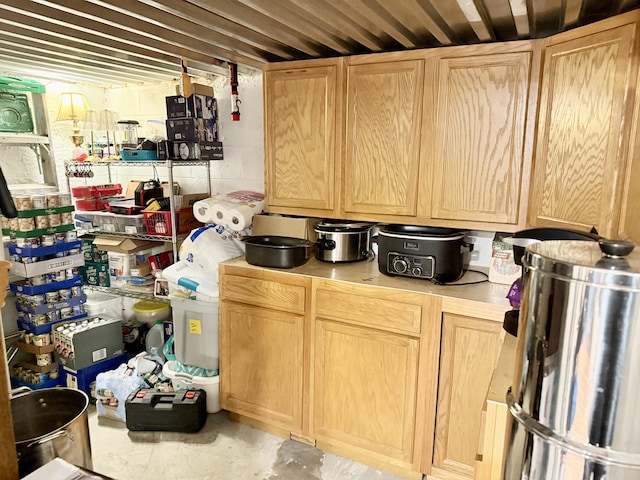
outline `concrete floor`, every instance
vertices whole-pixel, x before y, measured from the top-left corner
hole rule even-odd
[[[93,460],[93,471],[120,480],[135,479],[170,480],[188,479],[194,480],[401,480],[400,477],[357,463],[304,444],[275,436],[229,420],[227,411],[208,415],[207,421],[200,433],[186,434],[170,432],[130,432],[123,423],[97,416],[95,407],[91,406],[88,414]]]

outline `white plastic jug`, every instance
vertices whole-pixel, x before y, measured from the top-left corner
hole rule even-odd
[[[161,357],[164,362],[164,356],[162,352],[162,348],[164,344],[163,321],[158,321],[148,330],[145,340],[145,348],[148,353],[152,355],[157,355]]]

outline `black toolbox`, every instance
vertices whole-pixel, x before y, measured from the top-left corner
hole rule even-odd
[[[138,389],[129,395],[125,403],[126,425],[130,431],[163,431],[193,433],[199,431],[206,422],[206,393],[203,389],[195,390],[181,390],[173,392],[159,392],[152,389]]]

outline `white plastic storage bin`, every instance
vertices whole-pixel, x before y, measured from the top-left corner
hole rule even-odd
[[[175,390],[188,389],[203,389],[206,393],[206,407],[207,413],[216,413],[221,411],[219,389],[219,376],[207,377],[193,376],[182,372],[178,372],[177,366],[175,361],[166,361],[163,366],[163,374],[170,379]]]
[[[171,305],[173,314],[174,340],[174,347],[176,360],[181,363],[210,370],[217,370],[219,366],[218,306],[218,299],[212,302],[177,298],[171,298]]]
[[[87,300],[84,306],[85,308],[85,312],[90,316],[103,315],[112,317],[118,319],[122,319],[123,307],[121,297],[105,293],[97,292],[87,292]]]

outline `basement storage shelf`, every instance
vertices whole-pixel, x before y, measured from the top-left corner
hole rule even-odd
[[[172,241],[174,258],[178,259],[178,241],[194,227],[188,223],[187,213],[182,210],[176,211],[176,199],[172,188],[169,187],[170,211],[145,213],[143,217],[146,233],[138,231],[134,233],[126,230],[122,217],[117,218],[109,216],[102,216],[100,212],[81,212],[81,214],[91,218],[94,224],[100,227],[97,231],[92,231],[91,234],[100,235],[114,235],[161,242]],[[112,184],[112,168],[126,167],[155,166],[167,168],[169,185],[174,185],[173,169],[179,167],[202,166],[206,167],[207,189],[207,194],[211,196],[211,177],[210,160],[174,160],[168,159],[163,161],[102,161],[80,162],[70,161],[65,163],[65,167],[68,172],[73,171],[76,166],[81,165],[91,168],[94,166],[107,167],[108,181]],[[132,225],[130,220],[125,221],[138,230],[139,216]],[[70,182],[71,178],[67,175],[67,182],[70,192],[71,188]],[[93,215],[98,216],[95,221]],[[125,231],[114,231],[116,229]],[[163,218],[158,217],[159,213]]]

